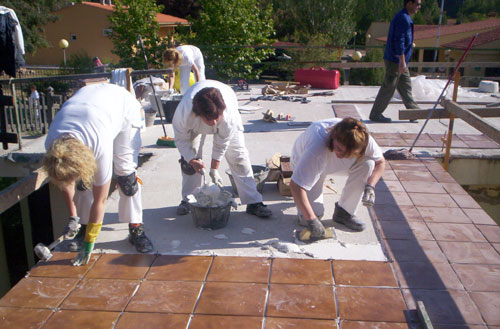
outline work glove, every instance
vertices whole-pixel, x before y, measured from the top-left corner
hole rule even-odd
[[[94,243],[83,241],[81,250],[79,252],[77,256],[73,262],[73,266],[79,266],[88,264],[89,261],[93,250],[94,248]]]
[[[375,201],[375,193],[374,186],[370,185],[371,184],[366,184],[362,200],[363,205],[367,207],[371,207],[374,205]]]
[[[218,172],[217,169],[211,168],[209,174],[212,179],[212,182],[220,188],[224,187],[223,186],[223,181]]]
[[[63,232],[64,238],[66,240],[72,239],[78,234],[80,227],[81,226],[79,222],[80,218],[77,216],[70,216],[68,220],[67,224]]]
[[[325,228],[319,219],[315,217],[311,221],[307,221],[308,227],[311,232],[311,238],[321,238],[325,236],[326,234],[326,230]]]

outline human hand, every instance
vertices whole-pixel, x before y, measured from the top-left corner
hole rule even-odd
[[[80,251],[77,256],[73,262],[73,266],[79,266],[88,264],[89,261],[93,250],[94,248],[94,243],[83,241],[81,250]]]
[[[400,60],[398,67],[398,72],[401,74],[405,73],[406,69],[406,64],[405,62],[401,62]]]
[[[369,184],[366,184],[362,200],[363,205],[367,207],[371,207],[374,205],[375,201],[375,191],[373,186]]]
[[[223,181],[219,174],[217,169],[211,168],[209,174],[212,179],[213,183],[219,187],[220,188],[224,187],[223,186]]]
[[[202,171],[205,166],[204,162],[200,159],[191,159],[193,160],[189,161],[189,165],[191,165],[195,170],[197,172],[201,174],[202,174]]]

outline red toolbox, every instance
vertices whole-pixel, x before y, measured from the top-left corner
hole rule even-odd
[[[295,72],[295,80],[301,84],[308,84],[314,88],[337,89],[339,86],[339,77],[340,75],[338,70],[326,70],[321,67],[313,67],[309,69],[297,69]]]

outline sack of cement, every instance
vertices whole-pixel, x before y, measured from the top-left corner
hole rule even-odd
[[[498,93],[499,91],[499,83],[494,81],[484,80],[480,82],[479,87],[479,92],[488,93]]]

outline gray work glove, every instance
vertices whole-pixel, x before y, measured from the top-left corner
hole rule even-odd
[[[79,231],[80,227],[81,226],[79,222],[80,218],[77,216],[70,216],[68,220],[67,224],[63,232],[64,238],[66,240],[73,239]]]
[[[211,168],[209,174],[212,179],[212,182],[220,188],[224,187],[223,186],[223,181],[218,172],[217,169]]]
[[[325,228],[319,219],[315,217],[311,220],[307,222],[309,230],[310,228],[311,234],[311,238],[320,238],[324,237],[326,233],[326,229]]]
[[[362,200],[363,205],[367,207],[371,207],[374,205],[375,201],[375,193],[374,186],[370,185],[371,184],[366,184]]]

